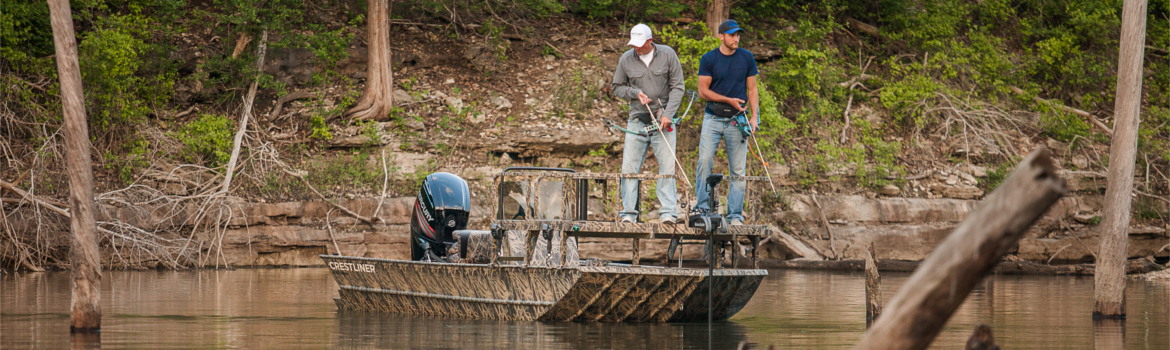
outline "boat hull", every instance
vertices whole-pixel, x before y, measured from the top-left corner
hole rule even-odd
[[[457,264],[321,255],[340,286],[338,308],[349,310],[381,311],[443,317],[483,319],[597,322],[639,322],[706,321],[708,316],[706,281],[712,281],[712,319],[721,320],[731,317],[747,303],[767,274],[767,270],[716,269],[709,279],[707,269],[618,266],[588,266],[563,268],[529,267],[515,265]]]

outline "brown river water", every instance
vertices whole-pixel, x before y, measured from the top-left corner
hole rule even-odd
[[[321,349],[325,348],[390,349],[735,349],[742,341],[763,349],[772,344],[779,349],[847,349],[860,340],[865,330],[864,277],[859,273],[787,270],[772,270],[746,308],[728,321],[715,323],[645,324],[553,323],[442,319],[380,313],[338,311],[333,302],[338,287],[325,268],[172,271],[105,271],[102,283],[102,330],[98,339],[71,339],[69,332],[70,279],[68,272],[28,273],[0,273],[0,349],[104,348],[109,349]],[[1130,281],[1127,288],[1128,320],[1095,322],[1090,318],[1093,304],[1093,281],[1091,277],[1038,276],[990,276],[978,285],[932,345],[931,349],[960,349],[977,324],[991,325],[997,343],[1004,349],[1170,349],[1170,282]],[[906,280],[908,274],[884,273],[882,293],[887,302]]]

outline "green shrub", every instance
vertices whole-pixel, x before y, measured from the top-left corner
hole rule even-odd
[[[134,180],[134,173],[139,169],[147,168],[151,163],[148,154],[150,150],[150,144],[148,140],[138,137],[126,141],[118,152],[105,152],[102,157],[105,169],[115,172],[120,180],[127,183]]]
[[[943,86],[926,74],[917,72],[899,64],[895,64],[894,68],[897,78],[884,86],[879,94],[881,105],[890,110],[893,121],[904,126],[922,129],[929,123],[924,114],[928,101],[936,97],[936,94],[943,90]]]
[[[100,132],[116,125],[131,125],[142,120],[146,115],[170,100],[176,74],[174,68],[160,58],[161,47],[148,43],[143,39],[150,37],[151,20],[141,14],[115,15],[100,18],[95,24],[95,30],[82,34],[79,46],[79,61],[86,92],[88,116]]]
[[[333,186],[335,190],[369,190],[380,187],[382,183],[382,169],[380,164],[371,164],[371,154],[366,150],[360,150],[348,155],[339,155],[335,157],[329,157],[325,163],[310,167],[308,171],[307,180],[316,185]]]
[[[1041,111],[1039,120],[1041,128],[1045,134],[1055,139],[1067,142],[1073,142],[1090,136],[1090,131],[1091,127],[1087,121],[1083,117],[1052,108],[1045,111]]]
[[[189,161],[203,163],[210,167],[217,167],[223,165],[230,160],[230,154],[235,130],[235,121],[221,115],[203,114],[200,118],[185,125],[171,135],[185,145],[186,149],[182,156]]]
[[[52,28],[49,22],[48,3],[40,1],[30,1],[0,0],[0,25],[0,59],[9,62],[13,68],[24,70],[31,68],[29,64],[42,57],[51,56],[54,52]],[[52,75],[49,71],[53,66],[45,67],[43,63],[32,66],[42,68],[36,70],[43,75]]]
[[[582,14],[590,18],[601,19],[613,17],[620,17],[636,19],[643,19],[655,17],[663,17],[668,18],[679,17],[682,12],[691,7],[687,4],[676,1],[662,0],[576,0],[568,2],[567,10],[575,13]]]
[[[310,138],[321,140],[329,140],[333,138],[332,130],[330,126],[328,126],[323,115],[319,114],[313,114],[309,120]]]

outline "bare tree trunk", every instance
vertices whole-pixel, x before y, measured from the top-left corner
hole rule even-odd
[[[368,70],[366,86],[362,96],[353,107],[345,112],[344,116],[358,120],[388,120],[388,113],[393,103],[392,89],[393,85],[393,78],[390,64],[391,56],[389,41],[389,24],[390,0],[370,0],[368,4],[368,22],[367,26],[368,40]]]
[[[1102,220],[1100,227],[1101,241],[1095,276],[1095,303],[1093,318],[1125,318],[1125,273],[1124,269],[1128,248],[1128,235],[1138,126],[1140,122],[1140,108],[1144,43],[1147,12],[1147,2],[1143,0],[1125,0],[1123,7],[1118,73],[1117,92],[1115,103],[1115,125],[1110,150],[1108,177]]]
[[[706,16],[706,20],[710,31],[713,35],[717,34],[718,27],[722,21],[728,19],[729,15],[730,7],[727,0],[710,0],[707,7]]]
[[[70,332],[75,333],[100,332],[101,315],[100,298],[101,269],[97,244],[93,189],[92,162],[90,156],[91,145],[89,140],[77,53],[76,41],[69,2],[65,0],[48,0],[55,47],[57,66],[60,79],[64,122],[63,136],[66,150],[66,164],[69,180],[71,212],[70,224],[73,235],[71,256],[73,285],[72,292]]]
[[[877,266],[875,250],[872,242],[867,250],[867,254],[865,259],[864,270],[866,277],[866,320],[867,328],[872,326],[873,322],[879,317],[882,311],[882,300],[880,288],[881,283],[880,274]]]
[[[225,174],[225,179],[219,193],[226,194],[229,192],[242,143],[252,112],[254,102],[258,87],[258,82],[261,75],[258,73],[251,84],[247,93],[244,99],[243,110],[241,114],[240,124],[233,140],[233,146]],[[266,52],[266,44],[268,36],[267,31],[263,30],[257,51],[258,57],[256,63],[257,71],[262,73]]]
[[[1035,220],[1045,213],[1066,191],[1063,180],[1056,175],[1056,168],[1048,150],[1042,148],[1029,155],[995,191],[980,203],[979,208],[965,219],[929,256],[903,285],[887,305],[882,314],[855,349],[926,349],[948,320],[974,287],[1018,241]]]

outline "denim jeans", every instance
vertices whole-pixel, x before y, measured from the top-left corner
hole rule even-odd
[[[735,118],[722,118],[706,113],[703,120],[700,138],[695,183],[697,203],[694,209],[708,211],[712,211],[712,202],[706,181],[707,176],[711,173],[715,154],[720,140],[724,141],[731,175],[736,176],[745,176],[746,158],[748,149],[747,140],[738,128],[733,123]],[[744,203],[746,180],[735,180],[730,182],[726,204],[727,208],[726,220],[744,219],[742,214]]]
[[[659,166],[659,174],[666,175],[675,175],[675,156],[672,152],[676,146],[676,131],[662,133],[655,131],[646,136],[642,136],[626,133],[622,162],[622,174],[635,174],[640,173],[648,147],[652,147]],[[660,218],[670,216],[677,217],[676,213],[677,201],[676,182],[674,178],[663,178],[658,180],[656,188],[660,206],[659,214]],[[636,219],[639,213],[637,206],[639,194],[640,180],[636,179],[621,179],[621,192],[623,208],[620,213],[620,217]],[[630,118],[627,124],[627,129],[634,130],[643,130],[647,125],[635,118]]]

